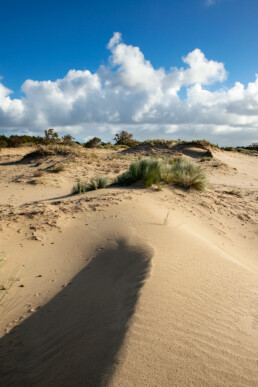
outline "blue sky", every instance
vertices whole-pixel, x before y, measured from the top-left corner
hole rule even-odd
[[[187,67],[181,59],[197,48],[204,54],[206,58],[224,64],[227,75],[223,81],[216,79],[212,82],[204,82],[206,89],[213,92],[222,88],[231,89],[237,81],[242,83],[246,89],[248,82],[255,82],[255,73],[258,73],[258,0],[171,0],[91,1],[71,0],[53,1],[10,0],[1,2],[0,17],[0,81],[4,87],[13,91],[7,98],[21,100],[21,97],[28,98],[21,86],[27,80],[42,81],[63,79],[70,70],[88,70],[93,74],[98,73],[100,65],[109,66],[111,53],[106,46],[116,31],[121,33],[123,42],[128,46],[137,47],[155,70],[162,68],[168,73],[171,67]],[[13,119],[16,109],[12,110],[12,119],[8,119],[6,109],[0,118],[0,128],[12,131],[23,127],[33,131],[39,130],[39,119],[30,122],[27,114],[26,119]],[[80,137],[89,137],[93,134],[86,128],[90,120],[83,119],[75,123],[75,133]],[[67,122],[52,122],[47,118],[42,124],[56,125],[62,133],[74,127],[71,118]],[[244,136],[240,135],[239,128],[235,131],[239,140],[252,141],[256,135],[257,120],[250,124],[252,135]],[[149,125],[151,120],[146,116],[144,121],[136,121],[140,137],[148,136],[145,130],[141,131],[140,124]],[[183,84],[177,93],[184,101],[189,84]],[[97,127],[97,123],[105,124],[105,119],[97,119],[91,118],[90,122]],[[118,123],[133,126],[133,120],[119,119]],[[159,136],[157,119],[152,132]],[[98,127],[108,138],[108,129]],[[188,124],[186,137],[192,134]],[[79,125],[84,123],[86,130],[79,129]],[[183,124],[177,119],[170,124]],[[170,133],[164,129],[159,134]],[[222,130],[222,138],[227,137]],[[111,72],[117,72],[114,66]],[[198,124],[206,122],[201,120]],[[211,120],[212,125],[217,124]],[[197,135],[193,130],[193,136]]]

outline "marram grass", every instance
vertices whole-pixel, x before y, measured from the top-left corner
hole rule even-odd
[[[194,163],[183,157],[175,157],[167,161],[147,158],[140,161],[136,161],[130,164],[128,171],[117,177],[116,184],[125,186],[130,185],[141,180],[145,185],[145,187],[149,187],[154,184],[160,185],[163,182],[169,184],[173,184],[187,189],[192,188],[201,191],[205,190],[207,183],[206,177],[201,167]]]

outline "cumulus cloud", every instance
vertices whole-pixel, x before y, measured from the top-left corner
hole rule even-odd
[[[106,47],[111,51],[108,65],[101,66],[94,74],[87,70],[70,70],[64,78],[53,81],[36,81],[28,79],[22,85],[23,97],[19,99],[11,99],[11,91],[0,82],[0,128],[10,133],[17,130],[39,133],[45,128],[54,127],[62,133],[69,133],[81,138],[102,134],[107,138],[120,129],[132,130],[138,138],[174,136],[184,138],[202,137],[225,143],[233,143],[239,141],[251,142],[256,139],[258,128],[258,77],[246,87],[237,81],[231,89],[219,88],[214,91],[209,91],[209,85],[215,85],[226,80],[227,76],[224,64],[207,58],[201,50],[195,49],[182,58],[183,68],[172,67],[167,72],[163,68],[155,69],[139,48],[123,43],[121,34],[116,31]],[[186,90],[186,98],[180,98],[181,89]]]

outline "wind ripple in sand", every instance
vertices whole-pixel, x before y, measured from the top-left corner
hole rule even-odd
[[[115,247],[102,252],[82,271],[73,278],[71,285],[55,296],[51,301],[2,339],[0,343],[0,386],[7,386],[93,386],[107,384],[116,362],[116,356],[123,342],[130,318],[133,314],[140,290],[149,271],[152,251],[149,247],[129,244],[124,240],[118,240]]]

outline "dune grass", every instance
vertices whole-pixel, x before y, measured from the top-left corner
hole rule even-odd
[[[166,161],[159,159],[145,159],[131,163],[128,171],[118,176],[116,183],[123,186],[130,185],[141,180],[145,185],[145,187],[149,187],[154,184],[160,185],[161,181],[169,184],[173,184],[187,189],[192,188],[201,191],[205,190],[206,184],[207,184],[206,177],[200,166],[180,156],[181,157],[175,157]]]
[[[77,182],[72,188],[71,193],[72,195],[84,193],[88,191],[96,190],[98,189],[102,189],[106,188],[107,184],[107,179],[104,175],[104,177],[97,178],[93,178],[91,179],[89,184],[86,183],[82,181]]]
[[[72,188],[71,193],[72,195],[84,193],[87,191],[87,184],[85,182],[81,181],[77,182]]]
[[[244,197],[243,196],[242,192],[238,190],[233,189],[230,191],[226,191],[226,193],[232,195],[236,196],[240,198]]]
[[[121,175],[117,179],[117,184],[122,185],[130,185],[138,181],[144,181],[145,187],[149,187],[153,184],[161,182],[162,166],[162,161],[158,159],[142,159],[144,160],[132,162],[130,166],[129,170]]]

